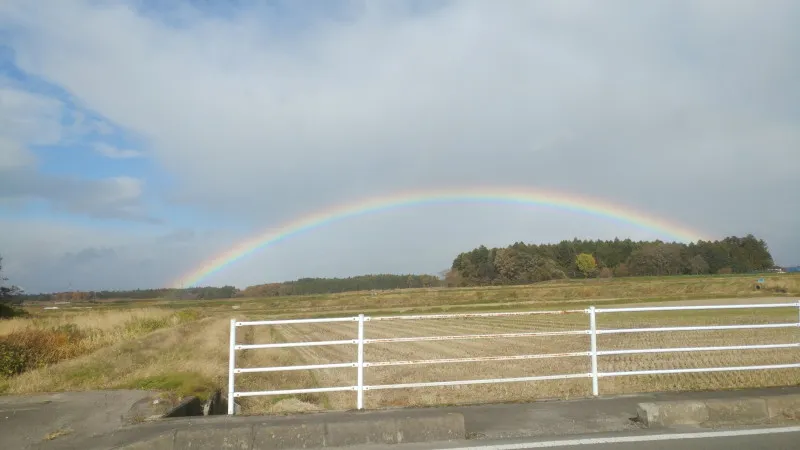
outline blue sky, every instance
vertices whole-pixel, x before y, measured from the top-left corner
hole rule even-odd
[[[21,0],[0,4],[0,230],[0,251],[8,277],[32,291],[165,286],[207,259],[258,232],[324,208],[409,189],[514,185],[594,196],[719,237],[752,233],[766,239],[780,264],[800,262],[796,170],[800,165],[799,89],[800,7],[793,1],[575,1],[258,1],[254,0],[163,2],[144,0],[83,0],[55,3],[45,11]],[[503,246],[516,241],[543,242],[574,238],[666,238],[638,228],[555,210],[460,204],[362,218],[314,231],[260,252],[213,276],[208,282],[244,285],[307,276],[343,276],[369,272],[437,272],[448,267],[456,253],[482,244]]]

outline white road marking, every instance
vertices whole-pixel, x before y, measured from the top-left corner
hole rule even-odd
[[[652,435],[594,438],[551,441],[544,441],[512,444],[479,446],[445,449],[448,450],[510,450],[563,447],[583,445],[592,445],[673,440],[747,436],[781,433],[787,433],[800,432],[800,426],[759,429],[705,432]]]

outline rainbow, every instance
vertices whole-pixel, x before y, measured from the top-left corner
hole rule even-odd
[[[245,240],[228,250],[203,262],[200,266],[179,278],[172,286],[194,286],[210,275],[244,258],[260,249],[298,234],[341,220],[402,207],[442,203],[485,203],[551,207],[596,216],[629,224],[684,242],[706,239],[699,232],[651,215],[597,199],[553,191],[511,187],[507,188],[477,188],[409,191],[365,199],[324,209],[299,218]]]

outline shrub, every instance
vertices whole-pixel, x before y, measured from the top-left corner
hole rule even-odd
[[[134,335],[145,334],[167,326],[168,324],[167,320],[162,318],[145,318],[139,317],[127,321],[124,326],[125,332]]]
[[[40,367],[77,356],[83,352],[82,341],[84,334],[72,324],[51,329],[28,329],[16,331],[0,338],[0,374],[6,377],[16,375],[25,371]]]
[[[16,308],[8,304],[0,303],[0,319],[5,319],[10,318],[27,316],[28,314],[24,309]]]
[[[4,340],[0,342],[0,377],[11,377],[19,374],[27,370],[29,363],[29,359],[24,347],[12,342]]]
[[[177,324],[189,322],[193,321],[198,320],[201,316],[199,312],[195,310],[181,310],[173,315],[173,323]]]

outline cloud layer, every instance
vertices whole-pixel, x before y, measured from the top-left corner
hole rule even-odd
[[[28,146],[59,142],[59,105],[52,99],[2,91],[0,169],[17,173],[0,182],[0,194],[44,198],[68,213],[142,220],[162,215],[146,209],[146,186],[154,185],[152,195],[192,211],[209,222],[223,216],[237,223],[225,234],[234,238],[331,205],[410,188],[421,189],[445,186],[521,185],[601,196],[718,236],[752,232],[767,239],[780,262],[796,261],[800,245],[791,231],[800,225],[795,168],[800,167],[799,76],[800,5],[790,1],[666,1],[490,2],[465,0],[449,2],[336,2],[303,9],[284,2],[226,10],[204,10],[185,6],[166,11],[121,1],[56,3],[43,10],[23,1],[0,5],[0,21],[11,29],[9,44],[19,69],[60,87],[88,110],[143,139],[142,148],[105,144],[92,147],[107,159],[133,161],[144,155],[174,182],[168,186],[124,174],[100,180],[69,178],[37,180]],[[573,237],[558,231],[610,238],[619,232],[593,220],[556,215],[564,221],[584,223],[574,230],[546,219],[522,231],[508,225],[520,214],[502,208],[490,222],[491,237],[451,221],[452,213],[428,211],[401,224],[406,227],[418,220],[457,236],[464,250],[491,239],[498,244]],[[449,264],[455,246],[443,245],[443,234],[397,237],[398,225],[383,223],[379,228],[337,235],[344,248],[358,247],[363,240],[422,239],[426,254],[398,248],[396,255],[331,256],[340,276],[368,269],[416,271]],[[250,282],[329,272],[288,251],[287,261],[269,265],[275,255],[258,255],[218,276]],[[480,222],[480,207],[462,211],[467,222]],[[198,255],[211,255],[210,250],[195,246]]]

